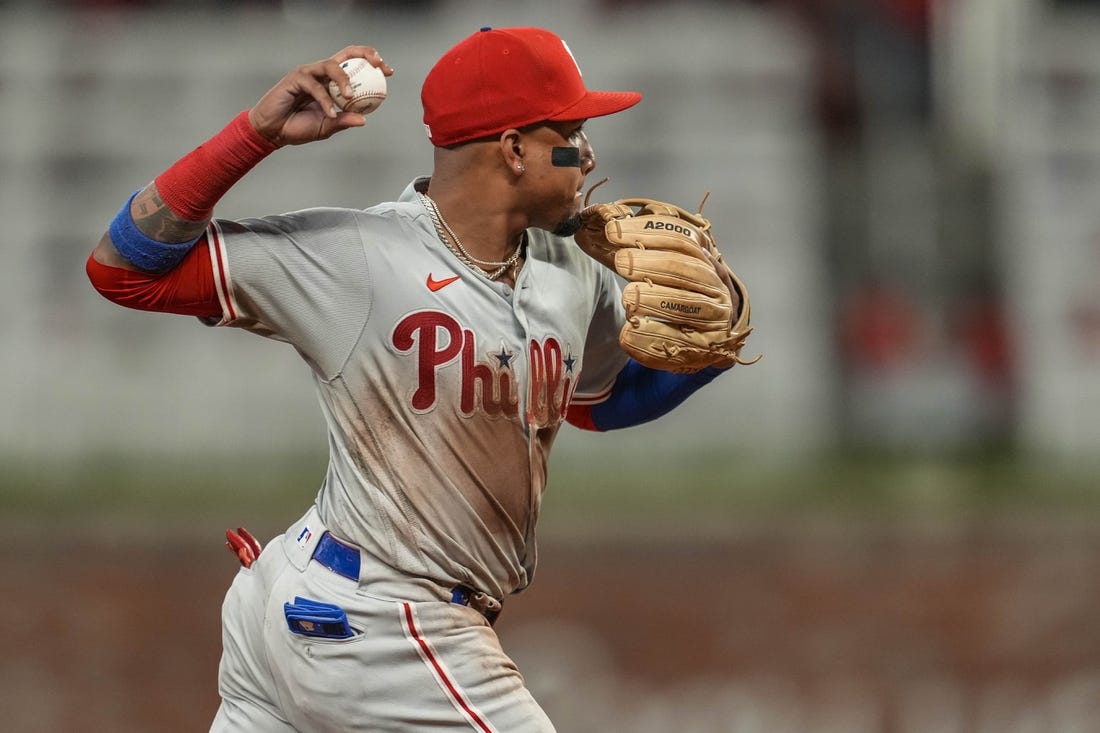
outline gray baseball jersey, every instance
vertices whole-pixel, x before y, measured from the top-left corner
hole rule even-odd
[[[530,229],[525,262],[513,288],[477,274],[443,244],[415,191],[426,179],[412,182],[398,201],[362,210],[320,208],[260,219],[213,222],[208,236],[223,315],[220,323],[291,343],[311,367],[329,435],[330,464],[315,504],[326,528],[401,573],[451,586],[460,582],[499,598],[527,586],[536,565],[535,527],[546,479],[548,453],[570,403],[601,400],[627,360],[617,343],[624,316],[614,275],[586,256],[570,241]]]

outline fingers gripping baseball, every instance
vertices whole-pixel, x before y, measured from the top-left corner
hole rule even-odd
[[[628,281],[623,290],[623,304],[628,319],[620,335],[620,346],[636,360],[652,368],[681,372],[693,372],[711,366],[727,367],[746,363],[739,354],[752,329],[749,325],[750,311],[747,289],[721,258],[712,238],[709,220],[673,205],[646,199],[624,199],[610,203],[587,206],[582,213],[582,227],[575,237],[580,248]]]
[[[368,46],[349,46],[329,58],[299,66],[289,72],[256,103],[249,113],[249,119],[254,128],[267,139],[280,146],[304,144],[325,139],[343,130],[364,125],[366,120],[362,114],[340,110],[334,102],[327,85],[334,81],[343,92],[350,94],[348,75],[339,64],[350,58],[365,58],[387,76],[391,76],[395,71],[382,60],[376,49]]]

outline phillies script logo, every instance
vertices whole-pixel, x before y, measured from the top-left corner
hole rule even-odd
[[[422,311],[407,316],[398,323],[392,334],[392,345],[402,353],[416,352],[418,384],[411,397],[411,405],[418,413],[430,410],[438,401],[437,376],[442,368],[457,362],[461,371],[460,412],[471,416],[479,406],[488,415],[518,416],[518,385],[513,363],[515,354],[502,345],[499,352],[488,352],[488,362],[479,362],[474,357],[478,353],[473,331],[463,328],[452,316],[438,311]],[[543,342],[531,341],[528,348],[530,370],[527,420],[533,427],[541,427],[558,423],[564,415],[572,395],[575,359],[571,355],[565,356],[559,343],[552,336]]]
[[[545,427],[555,425],[561,422],[568,408],[575,382],[574,366],[576,361],[571,354],[567,356],[563,355],[562,348],[556,339],[549,337],[541,344],[532,340],[529,345],[530,383],[527,417],[527,423],[533,427]]]

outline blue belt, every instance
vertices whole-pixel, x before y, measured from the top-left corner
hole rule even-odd
[[[315,548],[312,559],[334,572],[344,577],[355,581],[359,581],[360,565],[360,553],[358,548],[346,544],[337,539],[329,532],[325,532]]]
[[[360,577],[361,557],[359,549],[341,541],[326,531],[318,542],[311,558],[332,571],[357,583]],[[493,625],[501,611],[500,603],[466,586],[460,585],[452,589],[451,602],[473,608],[481,613]]]

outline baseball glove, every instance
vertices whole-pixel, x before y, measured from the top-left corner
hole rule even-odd
[[[628,198],[606,203],[586,205],[581,214],[583,225],[574,238],[584,252],[625,278],[622,300],[628,318],[620,334],[620,346],[635,360],[651,368],[682,373],[696,372],[709,366],[727,367],[757,362],[760,356],[746,362],[739,355],[752,329],[749,325],[751,311],[747,289],[724,261],[715,244],[709,220],[675,205],[644,198]]]

